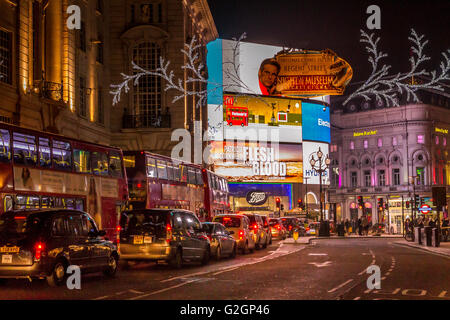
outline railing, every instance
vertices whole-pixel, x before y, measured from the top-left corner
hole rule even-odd
[[[411,184],[409,187],[406,185],[399,185],[395,186],[385,186],[367,187],[353,188],[355,187],[343,188],[330,188],[335,190],[337,194],[356,193],[378,193],[401,192],[406,192],[408,191],[413,192],[413,187]],[[432,186],[424,185],[420,186],[415,186],[415,191],[418,192],[422,191],[423,192],[430,192]]]
[[[123,115],[123,129],[146,128],[171,128],[171,118],[170,114],[152,115],[154,114],[140,114],[136,115]]]

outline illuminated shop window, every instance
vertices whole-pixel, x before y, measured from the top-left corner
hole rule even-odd
[[[426,143],[424,141],[424,135],[417,135],[417,143],[422,144]]]
[[[351,141],[350,144],[350,150],[354,150],[354,141]]]
[[[378,138],[377,143],[378,147],[382,147],[383,145],[382,138]]]
[[[367,149],[368,147],[368,140],[364,140],[363,145],[364,143],[364,149]]]

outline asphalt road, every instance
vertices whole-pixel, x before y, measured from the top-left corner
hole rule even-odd
[[[284,244],[276,242],[266,249],[257,251],[252,254],[238,255],[236,259],[225,259],[218,262],[212,261],[207,267],[193,264],[176,271],[165,265],[157,265],[153,263],[142,263],[133,265],[127,270],[119,270],[114,279],[109,279],[99,274],[82,276],[82,290],[70,290],[65,287],[55,288],[48,287],[45,281],[9,280],[6,284],[1,285],[0,300],[17,299],[48,299],[52,300],[67,299],[110,300],[230,300],[270,300],[274,299],[285,300],[337,299],[356,300],[391,299],[427,299],[450,300],[450,258],[439,256],[416,249],[401,246],[394,244],[398,239],[335,239],[314,241],[312,245]],[[381,289],[368,289],[367,280],[371,274],[366,272],[369,265],[375,265],[380,267]]]

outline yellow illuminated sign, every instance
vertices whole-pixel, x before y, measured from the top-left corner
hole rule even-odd
[[[448,129],[446,129],[435,127],[435,132],[441,133],[448,134]]]
[[[355,132],[353,134],[354,137],[365,136],[375,135],[377,134],[377,130],[371,130],[371,131]]]

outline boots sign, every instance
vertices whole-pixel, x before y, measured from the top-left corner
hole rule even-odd
[[[251,191],[247,193],[246,198],[247,202],[251,205],[260,206],[258,205],[263,205],[267,200],[267,195],[265,192],[259,191]]]

